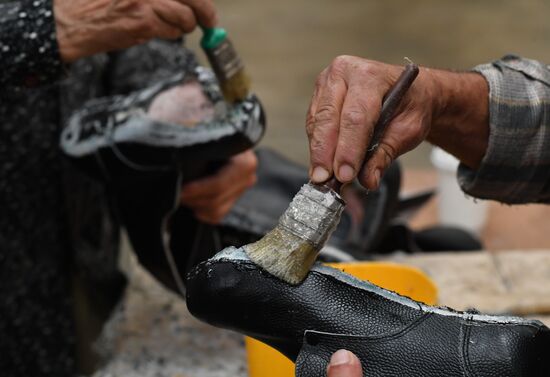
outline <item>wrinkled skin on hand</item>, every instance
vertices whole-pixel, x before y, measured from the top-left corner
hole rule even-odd
[[[79,58],[102,52],[126,48],[134,45],[143,43],[150,39],[155,38],[175,39],[185,33],[191,32],[198,24],[208,27],[214,27],[217,23],[216,11],[211,0],[54,0],[53,4],[56,24],[56,30],[61,57],[66,62],[71,62]]]
[[[192,209],[198,219],[204,222],[212,224],[218,224],[231,209],[240,196],[249,188],[253,186],[256,182],[256,171],[258,163],[257,158],[252,150],[248,150],[233,157],[213,175],[188,183],[182,188],[181,199],[182,204]]]
[[[370,188],[378,187],[381,174],[397,156],[417,146],[427,135],[431,121],[431,99],[429,89],[414,83],[403,100],[398,114],[390,124],[377,150],[365,168],[361,171],[363,160],[373,132],[374,126],[379,117],[382,100],[401,72],[403,68],[350,56],[337,57],[319,76],[309,110],[306,127],[310,142],[312,177],[315,181],[323,181],[333,174],[342,182],[349,182],[359,175],[360,181]],[[326,173],[320,172],[319,167],[325,168]],[[419,76],[427,74],[422,71]],[[416,81],[422,81],[420,76]]]
[[[370,189],[376,189],[383,173],[395,158],[411,150],[426,139],[441,146],[473,168],[479,164],[486,150],[488,135],[488,87],[482,76],[475,73],[459,73],[423,68],[402,101],[393,119],[389,124],[376,151],[370,160],[365,163],[364,159],[379,115],[384,97],[403,71],[402,67],[351,56],[340,56],[335,59],[318,77],[306,120],[306,128],[309,139],[311,160],[310,173],[312,181],[320,183],[334,176],[342,183],[350,182],[357,177],[360,183]]]

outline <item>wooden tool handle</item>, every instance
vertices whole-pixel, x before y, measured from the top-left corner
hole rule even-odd
[[[372,138],[370,142],[369,147],[366,153],[363,165],[367,163],[376,150],[387,126],[393,118],[397,109],[406,93],[418,75],[419,69],[417,65],[413,63],[408,63],[396,82],[385,96],[383,102],[380,116],[375,126]],[[342,184],[334,177],[325,184],[331,188],[339,194]]]

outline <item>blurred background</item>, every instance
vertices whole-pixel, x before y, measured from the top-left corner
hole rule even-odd
[[[405,55],[420,65],[457,70],[467,70],[478,64],[489,62],[511,53],[550,63],[550,2],[539,0],[515,1],[510,0],[456,1],[423,0],[407,1],[325,0],[307,1],[285,0],[270,1],[246,0],[216,0],[222,26],[227,28],[252,77],[254,91],[259,94],[267,110],[269,128],[262,144],[272,147],[291,159],[307,165],[309,157],[304,125],[305,116],[316,77],[336,56],[344,54],[360,56],[396,64],[403,64]],[[550,213],[544,206],[519,206],[509,207],[493,203],[489,207],[489,221],[481,233],[487,248],[501,249],[550,247],[550,233],[545,222]],[[401,158],[405,171],[404,191],[436,186],[437,177],[430,163],[430,146],[425,144]],[[437,222],[437,204],[435,200],[413,222],[413,227],[424,227]],[[197,50],[201,33],[195,32],[189,37],[188,44]],[[529,227],[519,235],[516,230],[519,223],[527,223],[537,225]]]

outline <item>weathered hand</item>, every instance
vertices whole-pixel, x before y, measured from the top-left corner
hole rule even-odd
[[[440,145],[474,167],[482,158],[486,147],[488,131],[487,110],[488,87],[482,76],[474,73],[457,73],[421,68],[419,75],[405,96],[395,116],[388,126],[376,152],[364,167],[364,158],[379,115],[383,99],[404,68],[351,56],[342,56],[337,58],[319,75],[308,113],[306,127],[310,143],[311,164],[310,175],[313,182],[323,182],[333,175],[341,182],[349,182],[357,177],[364,186],[371,189],[377,189],[382,174],[392,161],[402,154],[414,148],[425,139]],[[475,132],[477,137],[469,141]],[[470,153],[474,147],[476,153]],[[464,150],[466,143],[469,150]]]
[[[172,39],[192,31],[198,23],[207,27],[213,27],[217,24],[216,11],[211,0],[54,0],[53,4],[56,23],[56,30],[61,57],[66,62],[71,62],[79,58],[102,52],[125,48],[142,43],[154,37]]]
[[[211,176],[188,183],[182,188],[181,199],[182,204],[192,209],[198,219],[207,223],[216,224],[220,222],[223,218],[231,209],[239,197],[249,188],[255,184],[256,178],[257,158],[253,151],[248,150],[231,158],[217,173]]]
[[[352,353],[346,350],[340,350],[332,355],[330,363],[327,368],[327,377],[361,377],[363,376],[361,364],[360,360]]]

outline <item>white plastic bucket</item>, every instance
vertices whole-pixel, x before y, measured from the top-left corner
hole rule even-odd
[[[467,197],[460,188],[457,181],[456,174],[459,163],[458,159],[438,147],[434,147],[431,154],[431,160],[433,165],[437,168],[438,174],[438,183],[439,205],[438,210],[439,220],[442,225],[457,226],[475,233],[479,233],[483,228],[486,222],[487,216],[487,202]]]

